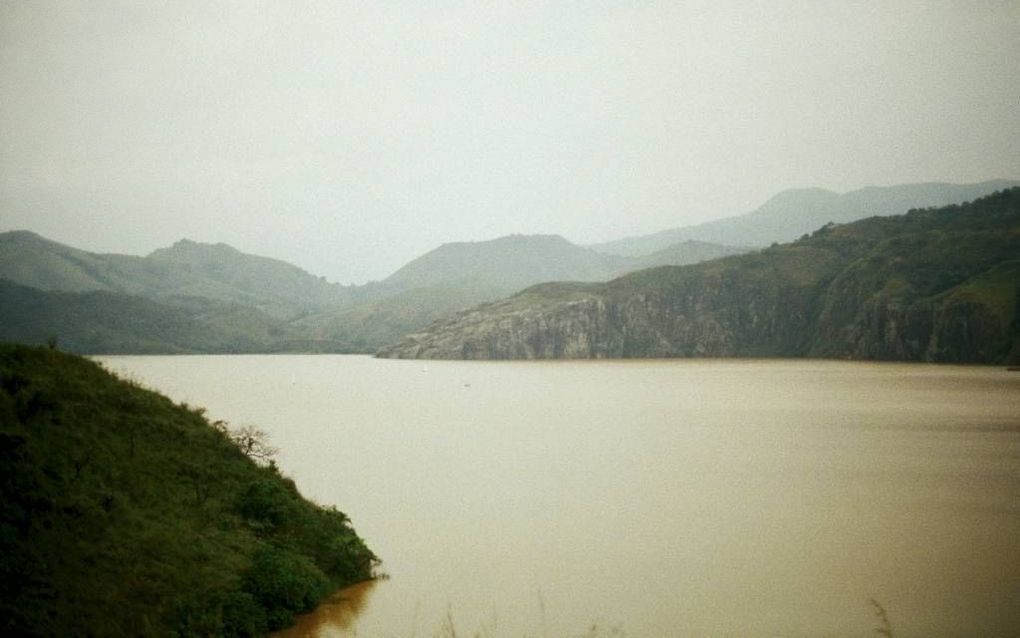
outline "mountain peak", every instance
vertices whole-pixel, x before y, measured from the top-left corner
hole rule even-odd
[[[773,210],[782,210],[796,206],[813,207],[829,205],[839,199],[840,195],[830,190],[814,187],[783,190],[771,197],[754,212],[759,214],[769,212]]]
[[[13,230],[0,233],[0,237],[15,239],[43,239],[39,234],[26,230]]]
[[[512,290],[543,281],[569,279],[597,280],[606,278],[616,270],[616,262],[589,249],[578,246],[559,235],[543,234],[511,234],[484,241],[447,243],[411,261],[385,280],[386,285],[404,289],[450,284],[467,281],[484,281],[496,284],[500,289]]]
[[[26,230],[12,230],[0,233],[0,243],[11,245],[34,244],[41,244],[59,246],[64,245],[46,238],[34,232]]]
[[[225,243],[220,242],[216,243],[208,243],[200,242],[183,237],[168,247],[155,250],[148,256],[157,258],[164,256],[171,256],[176,255],[180,256],[209,255],[235,255],[242,254],[239,250]]]
[[[541,245],[560,246],[573,245],[566,238],[556,234],[528,234],[514,233],[486,240],[470,241],[448,242],[441,244],[439,249],[450,247],[476,247],[510,245],[532,245],[537,246]]]

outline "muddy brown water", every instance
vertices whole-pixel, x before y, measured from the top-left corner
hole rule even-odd
[[[388,579],[339,592],[287,635],[424,637],[438,635],[481,636],[873,636],[883,626],[870,599],[885,608],[895,636],[1020,635],[1020,374],[999,368],[814,361],[415,362],[376,360],[367,356],[99,356],[105,366],[235,424],[255,423],[270,432],[282,467],[314,501],[338,506],[383,560]]]

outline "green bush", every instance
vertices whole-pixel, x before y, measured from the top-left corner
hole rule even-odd
[[[183,638],[206,636],[216,636],[226,638],[247,638],[266,635],[269,629],[265,610],[251,594],[241,591],[218,591],[200,590],[178,601],[173,614],[179,619],[172,633]]]
[[[315,565],[310,559],[287,549],[267,544],[255,554],[252,564],[244,579],[243,589],[254,597],[266,611],[269,628],[274,630],[292,623],[294,614],[311,610],[324,595],[330,591],[330,581]]]
[[[278,480],[263,479],[252,483],[246,487],[239,498],[237,508],[240,515],[246,520],[257,528],[272,531],[277,529],[289,520],[293,520],[296,514],[297,506],[294,495]]]

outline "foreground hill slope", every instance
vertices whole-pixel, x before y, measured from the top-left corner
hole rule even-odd
[[[0,604],[0,634],[26,636],[125,636],[258,635],[289,623],[294,613],[309,608],[335,587],[369,578],[375,560],[342,513],[310,504],[275,468],[256,465],[222,427],[213,427],[198,411],[174,404],[166,398],[115,378],[90,361],[55,351],[0,344]]]
[[[667,267],[640,271],[603,284],[552,284],[535,286],[512,297],[453,315],[378,352],[383,357],[482,359],[723,356],[807,356],[992,363],[1020,359],[1020,322],[1017,315],[1020,290],[1020,188],[1013,188],[964,205],[914,211],[900,216],[872,218],[849,224],[826,226],[802,240],[757,252],[684,267]]]
[[[749,213],[696,225],[670,229],[649,235],[627,238],[591,246],[594,250],[617,255],[644,255],[683,240],[697,240],[717,243],[763,247],[775,242],[789,242],[828,223],[846,223],[873,216],[899,215],[913,208],[938,207],[970,201],[999,190],[1020,186],[1020,182],[1009,180],[991,180],[979,183],[953,184],[936,182],[865,188],[841,194],[818,188],[796,189],[780,192],[757,209]]]

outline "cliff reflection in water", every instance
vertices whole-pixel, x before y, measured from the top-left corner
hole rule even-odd
[[[295,624],[289,628],[273,634],[274,638],[335,638],[355,635],[354,624],[361,612],[365,610],[377,581],[366,581],[336,592],[311,612],[297,617]]]

